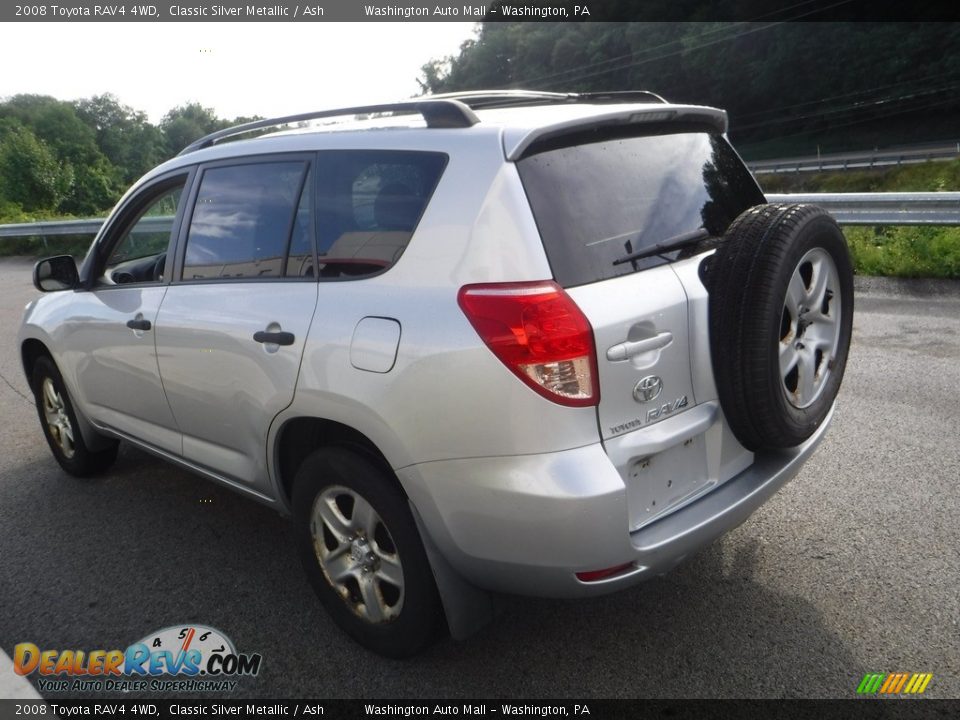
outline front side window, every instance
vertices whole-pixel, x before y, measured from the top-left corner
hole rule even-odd
[[[313,274],[306,255],[312,255],[309,233],[308,212],[299,211],[308,163],[296,161],[259,163],[211,168],[204,171],[189,227],[182,279],[186,281],[221,279],[277,278],[285,275],[292,239],[298,257],[297,268],[303,268],[303,274]]]
[[[101,283],[106,285],[151,282],[161,282],[167,265],[166,256],[179,205],[181,201],[186,178],[182,177],[164,185],[126,225],[120,237],[106,261]]]

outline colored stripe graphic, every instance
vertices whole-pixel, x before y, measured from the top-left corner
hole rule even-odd
[[[923,694],[933,677],[932,673],[866,673],[855,691],[859,694]]]

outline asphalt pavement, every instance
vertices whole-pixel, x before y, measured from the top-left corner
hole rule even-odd
[[[122,649],[156,629],[197,622],[223,630],[241,651],[263,655],[261,674],[241,681],[229,698],[453,698],[852,697],[865,672],[932,672],[927,697],[960,697],[960,310],[960,284],[859,282],[852,351],[833,426],[820,448],[798,477],[743,525],[663,577],[613,596],[576,602],[500,597],[498,620],[466,642],[441,641],[419,657],[402,662],[382,659],[360,648],[338,631],[319,606],[299,566],[287,522],[272,511],[124,445],[116,466],[103,477],[79,482],[62,473],[46,449],[14,341],[23,307],[34,294],[27,261],[0,258],[0,591],[0,648],[11,656],[16,643],[31,642],[41,648]]]

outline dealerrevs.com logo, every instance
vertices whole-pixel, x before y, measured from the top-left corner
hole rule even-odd
[[[262,656],[257,653],[238,653],[232,641],[217,629],[202,625],[183,625],[168,627],[150,634],[123,650],[42,650],[34,643],[21,643],[14,646],[14,672],[23,676],[38,673],[37,684],[40,692],[114,691],[227,692],[235,689],[240,678],[256,676],[260,671]]]

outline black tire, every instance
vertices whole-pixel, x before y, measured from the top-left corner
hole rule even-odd
[[[104,471],[116,461],[119,443],[115,440],[104,440],[104,447],[93,451],[87,445],[80,431],[75,410],[58,368],[51,358],[42,355],[35,361],[31,382],[40,423],[53,456],[66,472],[77,477],[88,477]]]
[[[825,210],[811,205],[770,204],[757,206],[742,213],[732,224],[710,265],[705,281],[710,293],[709,309],[712,361],[719,398],[728,423],[739,441],[750,450],[796,447],[810,437],[827,417],[840,387],[849,350],[853,313],[853,273],[849,252],[842,231]]]
[[[342,447],[326,447],[313,452],[301,465],[294,479],[293,504],[296,541],[304,568],[321,602],[338,625],[364,647],[387,657],[400,658],[416,654],[438,635],[443,615],[432,572],[405,495],[386,471],[366,457]],[[320,557],[335,558],[338,549],[345,560],[339,566],[330,558],[329,567],[343,568],[342,582],[334,582]],[[373,513],[372,521],[364,524],[361,517],[368,507]],[[399,585],[386,579],[401,578]]]

